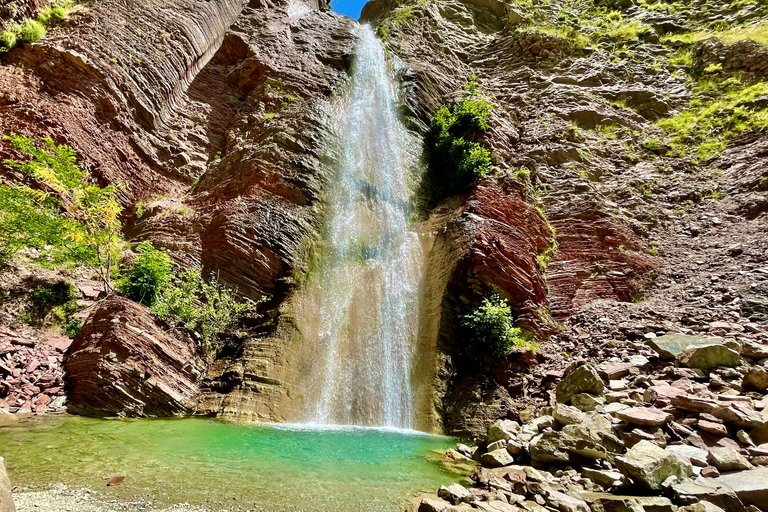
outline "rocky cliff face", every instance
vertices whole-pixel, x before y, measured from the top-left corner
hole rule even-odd
[[[768,51],[758,42],[695,39],[715,21],[723,31],[762,19],[765,7],[751,3],[699,2],[687,7],[625,2],[602,6],[590,1],[537,3],[484,0],[371,1],[363,12],[401,66],[405,118],[421,137],[441,104],[457,99],[473,74],[484,94],[495,103],[487,139],[499,175],[479,181],[425,213],[428,253],[419,342],[423,429],[466,435],[480,433],[491,421],[545,402],[568,357],[630,357],[612,350],[646,332],[720,329],[709,324],[743,325],[768,318],[765,266],[766,138],[748,130],[715,159],[696,158],[696,136],[682,141],[659,126],[714,94],[695,73],[707,71],[714,82],[758,83],[766,77]],[[126,234],[134,243],[146,239],[167,250],[178,265],[204,268],[247,297],[271,297],[261,308],[265,320],[252,326],[237,353],[212,365],[205,378],[191,353],[174,359],[184,390],[175,389],[169,410],[140,411],[161,396],[152,391],[128,405],[116,397],[82,403],[81,411],[152,414],[196,412],[270,420],[292,418],[299,393],[294,362],[303,338],[291,316],[290,299],[300,282],[323,215],[323,199],[335,158],[328,120],[330,98],[343,87],[352,60],[354,22],[313,2],[176,1],[160,4],[136,1],[88,3],[36,44],[26,43],[5,55],[0,70],[0,131],[53,138],[74,147],[103,183],[125,181]],[[131,346],[135,323],[167,347],[185,343],[135,306],[112,304],[95,312],[68,358],[75,411],[80,381],[102,390],[113,367],[100,346]],[[460,356],[457,317],[493,289],[511,302],[518,324],[544,341],[538,357],[522,351],[504,361],[469,362]],[[764,97],[759,94],[731,107],[764,112]],[[735,336],[765,339],[763,327],[732,327]],[[149,358],[134,364],[137,376],[163,358],[148,345]],[[16,17],[33,16],[43,2],[22,2]],[[0,178],[9,183],[21,179],[12,169],[0,166]],[[119,377],[139,388],[144,381],[127,374]],[[723,248],[741,240],[747,243],[727,254]],[[16,156],[3,142],[0,157]]]

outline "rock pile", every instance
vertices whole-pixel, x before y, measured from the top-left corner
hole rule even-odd
[[[633,362],[573,363],[557,386],[552,406],[521,411],[520,421],[502,419],[489,426],[486,437],[474,447],[460,444],[446,456],[458,460],[472,459],[482,464],[470,475],[475,484],[467,489],[458,484],[441,488],[436,496],[422,497],[412,507],[419,512],[444,512],[474,509],[503,512],[557,510],[563,512],[645,511],[726,512],[768,509],[768,366],[768,345],[740,343],[730,338],[666,335],[646,340],[656,356],[633,355]]]
[[[0,423],[14,419],[12,413],[32,413],[43,414],[47,412],[59,412],[64,410],[65,397],[62,375],[62,356],[71,343],[71,339],[58,335],[51,336],[42,341],[10,331],[0,330]]]

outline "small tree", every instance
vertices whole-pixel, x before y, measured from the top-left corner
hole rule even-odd
[[[514,327],[511,309],[507,301],[495,293],[484,299],[480,305],[472,310],[469,314],[464,315],[459,319],[467,340],[466,347],[471,354],[501,358],[506,357],[515,346],[531,346],[532,344],[519,328]]]
[[[170,257],[165,253],[157,249],[148,241],[143,241],[138,245],[136,250],[138,254],[134,266],[123,273],[117,282],[117,287],[127,298],[150,306],[154,303],[156,298],[171,282],[173,275],[172,263]]]
[[[15,202],[16,207],[26,203],[34,207],[35,215],[43,216],[46,221],[45,237],[35,241],[36,235],[28,236],[18,230],[19,216],[15,214],[9,217],[11,238],[18,244],[28,241],[38,243],[44,238],[54,239],[54,245],[67,252],[70,260],[90,266],[104,283],[107,294],[112,292],[112,274],[124,245],[119,217],[122,208],[117,195],[126,188],[120,183],[99,187],[89,183],[89,173],[76,165],[76,152],[67,145],[56,145],[51,138],[43,138],[43,147],[38,146],[33,139],[18,135],[3,136],[18,151],[33,158],[27,162],[17,162],[4,159],[4,163],[30,176],[49,189],[52,193],[33,189],[25,185],[6,186],[0,195],[13,196],[12,190],[18,193]],[[56,214],[55,210],[62,202],[70,216],[70,220],[62,220],[65,216]],[[49,229],[56,225],[62,229],[57,235]],[[0,229],[7,228],[7,222],[2,222]],[[0,237],[9,236],[7,232],[0,233]]]

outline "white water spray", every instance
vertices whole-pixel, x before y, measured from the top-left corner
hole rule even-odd
[[[369,25],[361,27],[350,88],[339,100],[333,116],[339,141],[337,174],[331,186],[320,266],[310,276],[297,320],[300,329],[314,351],[311,361],[302,365],[306,405],[305,420],[320,423],[380,425],[408,428],[413,424],[411,375],[416,342],[419,292],[423,264],[419,237],[410,224],[411,175],[416,161],[414,142],[399,118],[397,104],[397,88],[390,75],[384,49]]]

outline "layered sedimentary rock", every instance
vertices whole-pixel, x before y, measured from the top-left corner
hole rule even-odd
[[[64,361],[65,377],[69,390],[68,410],[78,414],[93,416],[140,416],[151,417],[184,415],[193,412],[200,385],[205,373],[205,365],[195,352],[191,340],[172,333],[167,326],[155,319],[145,307],[119,297],[112,297],[99,303],[73,342]]]
[[[421,385],[430,388],[418,394],[432,406],[421,404],[422,415],[430,420],[420,427],[440,432],[444,424],[455,433],[467,433],[481,427],[493,415],[504,415],[510,407],[510,397],[506,389],[509,367],[502,363],[491,372],[458,359],[452,360],[444,355],[460,352],[463,339],[456,335],[459,315],[466,312],[467,304],[479,303],[489,292],[500,290],[516,311],[521,321],[530,329],[543,335],[550,327],[546,321],[547,297],[543,274],[536,258],[550,247],[552,234],[543,216],[523,201],[519,188],[512,182],[498,184],[491,179],[480,183],[467,195],[448,199],[434,210],[426,227],[434,236],[427,259],[417,374],[424,376]],[[450,404],[444,402],[445,393],[451,394]]]

